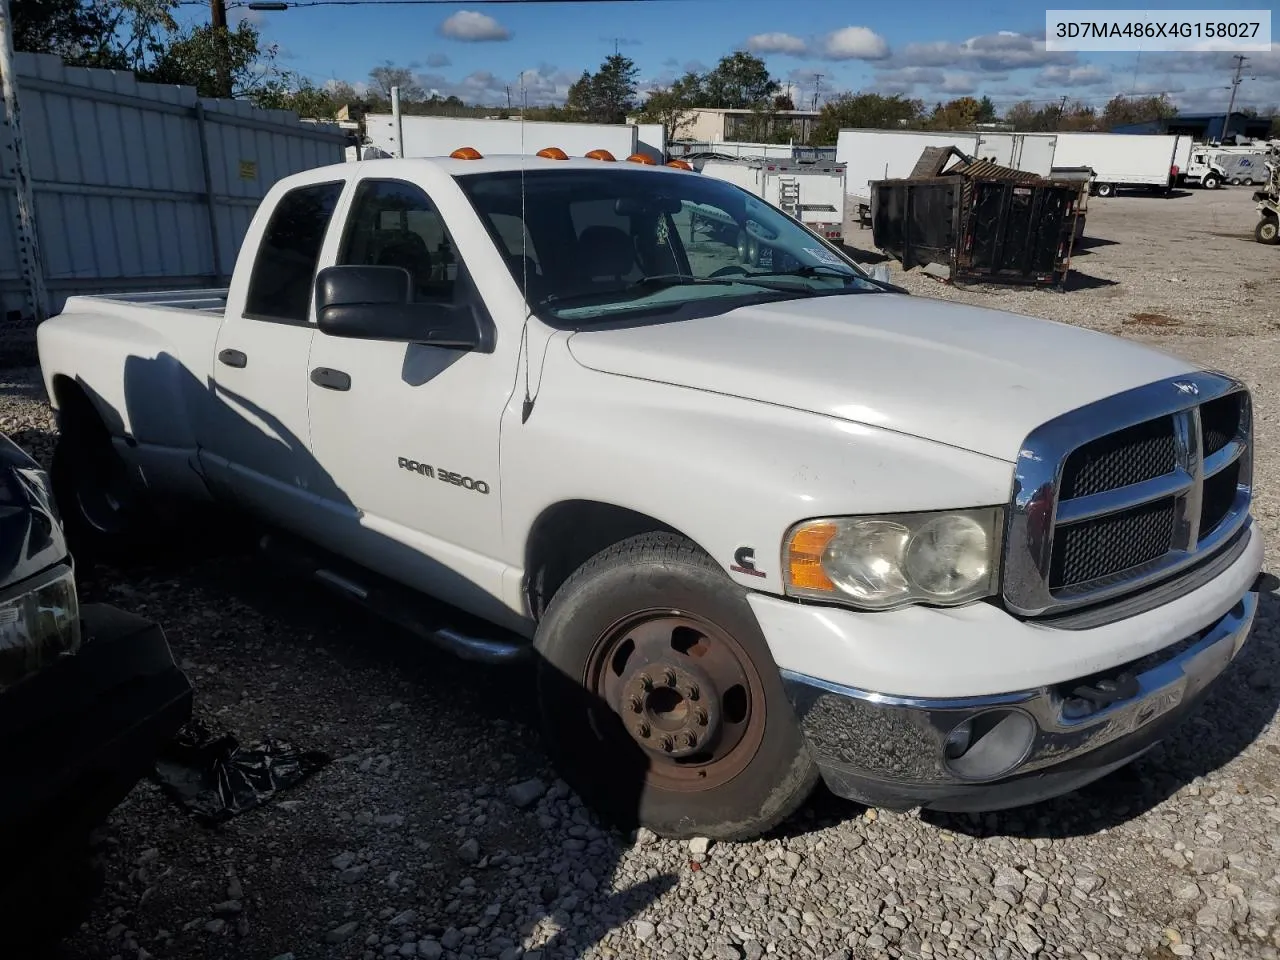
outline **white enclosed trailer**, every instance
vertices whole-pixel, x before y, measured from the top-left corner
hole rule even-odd
[[[973,131],[939,132],[878,130],[874,129],[841,129],[837,138],[836,161],[847,165],[846,188],[850,196],[865,200],[870,198],[869,182],[909,177],[924,148],[954,146],[969,156],[990,161],[1002,166],[1046,176],[1055,164],[1055,134],[997,133]]]
[[[1179,137],[1173,135],[1093,133],[1058,133],[1054,164],[1061,167],[1088,166],[1096,172],[1092,190],[1099,196],[1112,196],[1119,188],[1138,188],[1166,190],[1173,183]]]
[[[399,152],[394,119],[391,114],[371,114],[366,119],[366,135],[371,146],[383,149],[388,155],[415,158],[446,156],[461,147],[472,147],[485,156],[533,154],[546,147],[558,147],[571,157],[581,157],[593,149],[606,149],[620,161],[636,152],[638,144],[637,128],[633,125],[523,121],[516,119],[465,118],[403,115],[401,119],[404,143],[403,153]]]
[[[747,190],[787,213],[821,236],[837,243],[842,241],[845,200],[845,166],[839,162],[760,159],[708,160],[702,168],[702,175],[732,183]]]

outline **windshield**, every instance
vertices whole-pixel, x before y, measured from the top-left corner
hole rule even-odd
[[[505,256],[515,281],[525,290],[530,307],[544,319],[570,324],[631,318],[648,313],[668,313],[694,304],[703,316],[751,303],[815,296],[871,292],[883,289],[846,257],[785,214],[732,184],[694,174],[679,174],[601,164],[602,169],[526,170],[522,202],[520,171],[464,175],[457,179]]]

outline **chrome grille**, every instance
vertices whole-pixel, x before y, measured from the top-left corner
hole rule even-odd
[[[1037,429],[1026,441],[1018,459],[1006,544],[1004,596],[1008,608],[1024,616],[1055,614],[1129,595],[1210,557],[1231,542],[1248,518],[1252,475],[1252,430],[1250,397],[1241,383],[1221,375],[1203,372],[1146,385],[1073,411]]]

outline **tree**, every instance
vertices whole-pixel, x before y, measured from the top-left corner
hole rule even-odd
[[[374,89],[386,100],[391,100],[392,87],[399,87],[401,101],[419,101],[425,98],[425,92],[409,68],[396,66],[390,61],[385,60],[383,64],[370,70],[369,77]]]
[[[989,123],[997,120],[997,112],[994,104],[991,100],[989,96],[984,95],[979,102],[979,107],[975,122],[982,123]]]
[[[1104,129],[1110,130],[1123,125],[1173,118],[1178,110],[1164,93],[1157,96],[1129,97],[1118,95],[1108,102],[1103,111],[1101,122]]]
[[[639,69],[631,59],[619,54],[608,56],[594,75],[584,70],[580,78],[571,85],[567,93],[566,108],[591,122],[610,123],[624,123],[627,114],[635,110],[636,85]]]
[[[886,96],[875,93],[843,93],[827,101],[821,109],[811,140],[814,145],[830,145],[835,143],[839,129],[852,127],[859,128],[895,129],[916,125],[920,122],[924,108],[923,101],[907,99],[897,94]]]
[[[202,97],[218,96],[218,66],[225,55],[231,82],[231,93],[234,98],[252,100],[262,105],[274,105],[289,92],[290,80],[276,65],[277,47],[273,45],[262,48],[257,28],[242,19],[234,30],[226,30],[219,44],[220,28],[204,25],[190,28],[174,37],[159,53],[151,64],[137,71],[139,78],[151,82],[195,86]]]
[[[704,101],[700,106],[735,109],[747,109],[757,106],[779,91],[781,85],[770,77],[768,69],[763,60],[747,52],[739,51],[721,58],[716,67],[707,73],[703,80]]]
[[[699,101],[702,93],[702,77],[690,71],[663,90],[652,91],[644,103],[639,115],[644,122],[663,124],[667,142],[680,139],[683,129],[691,123],[693,118],[692,109]]]
[[[775,110],[781,110],[792,111],[796,110],[796,106],[793,100],[789,94],[781,94],[774,97],[773,102],[773,106]]]
[[[965,96],[950,101],[944,104],[940,103],[936,105],[930,118],[929,124],[932,128],[940,130],[965,130],[973,127],[981,110],[981,104],[972,97]]]

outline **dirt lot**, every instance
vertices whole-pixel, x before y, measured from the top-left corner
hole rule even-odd
[[[754,843],[696,846],[603,832],[550,773],[531,721],[529,678],[520,671],[491,673],[452,661],[312,589],[283,581],[235,543],[194,550],[186,561],[88,576],[82,591],[160,620],[203,705],[247,743],[266,733],[333,754],[337,761],[277,802],[212,829],[199,826],[149,783],[139,786],[112,819],[98,846],[107,881],[84,924],[56,954],[65,958],[309,958],[450,957],[735,958],[1010,957],[1273,958],[1280,956],[1280,733],[1276,726],[1278,605],[1268,597],[1250,645],[1197,717],[1141,762],[1074,796],[1021,811],[978,817],[890,815],[821,796],[776,835]],[[1280,249],[1251,242],[1254,214],[1245,188],[1165,198],[1138,196],[1093,201],[1077,284],[1068,292],[955,289],[916,273],[893,276],[914,292],[1077,323],[1143,340],[1242,376],[1256,393],[1258,515],[1273,564],[1280,541],[1280,350]],[[49,455],[53,426],[33,369],[0,373],[0,427],[41,457]]]

